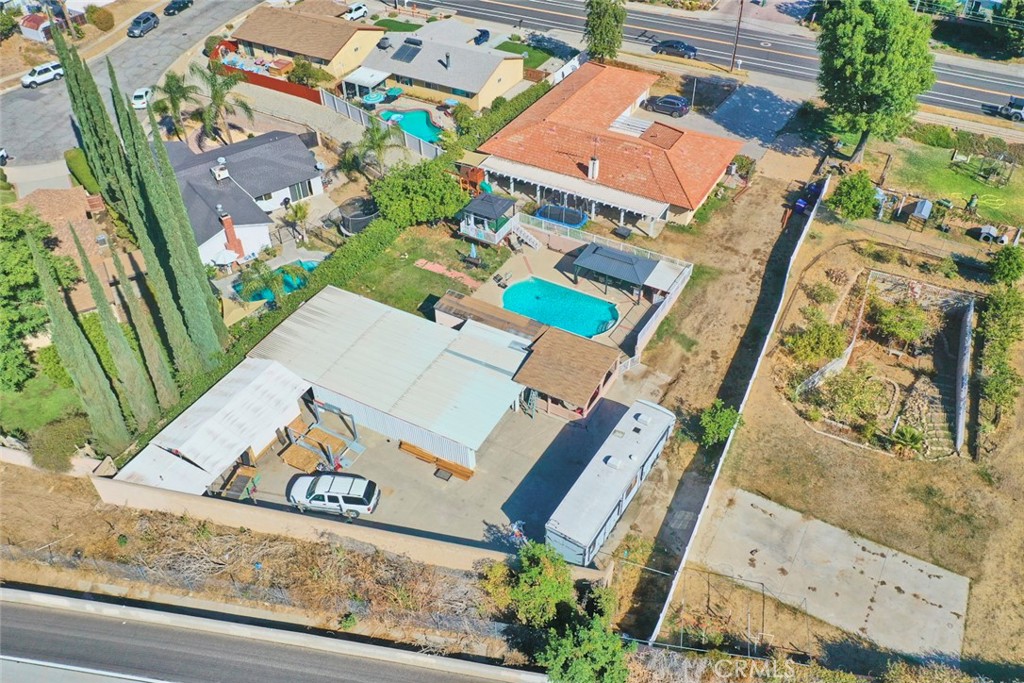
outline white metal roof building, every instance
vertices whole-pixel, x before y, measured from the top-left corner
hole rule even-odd
[[[115,476],[120,480],[200,495],[246,451],[251,448],[254,455],[262,451],[276,437],[276,430],[288,424],[300,414],[299,397],[310,389],[310,384],[277,362],[249,358],[242,362],[153,438],[151,442]]]
[[[523,387],[511,379],[527,354],[522,338],[469,320],[457,331],[335,287],[327,287],[292,314],[250,352],[250,357],[276,360],[313,385],[314,398],[353,416],[358,424],[393,439],[408,442],[442,459],[473,469],[477,463],[475,454],[501,418],[514,406]]]
[[[569,562],[583,566],[591,563],[653,467],[675,427],[675,415],[664,407],[639,399],[632,404],[594,456],[545,525],[547,543],[551,545]]]

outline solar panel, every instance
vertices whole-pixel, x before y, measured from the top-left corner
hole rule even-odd
[[[421,49],[420,47],[409,45],[401,45],[395,53],[392,58],[397,61],[408,63],[412,62],[415,57],[420,53]]]

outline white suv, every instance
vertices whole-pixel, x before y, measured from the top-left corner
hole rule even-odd
[[[347,12],[342,15],[344,20],[353,21],[366,17],[369,13],[367,7],[364,3],[356,3],[349,6]]]
[[[380,491],[376,483],[358,475],[348,474],[322,474],[297,477],[288,489],[287,495],[289,502],[303,512],[309,510],[343,515],[354,519],[363,514],[371,514],[377,506],[380,499]]]
[[[22,87],[35,88],[42,84],[55,80],[58,80],[64,77],[64,71],[59,62],[49,62],[35,67],[29,73],[22,77],[21,81]]]

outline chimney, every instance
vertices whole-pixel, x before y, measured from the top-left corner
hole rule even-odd
[[[599,160],[596,156],[592,156],[589,163],[587,176],[589,180],[595,181],[598,179],[599,171]]]
[[[450,53],[446,51],[445,56],[445,66],[446,70],[450,69],[451,63]]]
[[[233,220],[230,215],[223,211],[223,206],[218,204],[217,207],[219,218],[224,230],[226,240],[225,245],[226,249],[232,251],[240,258],[244,256],[244,248],[235,231]]]
[[[218,157],[217,161],[217,165],[211,168],[211,172],[218,183],[230,177],[226,164],[226,159],[223,157]]]

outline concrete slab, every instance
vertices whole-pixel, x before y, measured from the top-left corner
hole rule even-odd
[[[727,491],[697,538],[691,560],[714,571],[745,580],[763,583],[774,597],[852,633],[856,633],[888,648],[908,654],[956,660],[961,654],[969,589],[968,578],[833,527],[744,490]]]
[[[19,198],[23,198],[37,189],[67,189],[72,187],[72,181],[66,163],[62,160],[52,162],[30,165],[11,165],[5,168],[8,180],[14,187]]]

